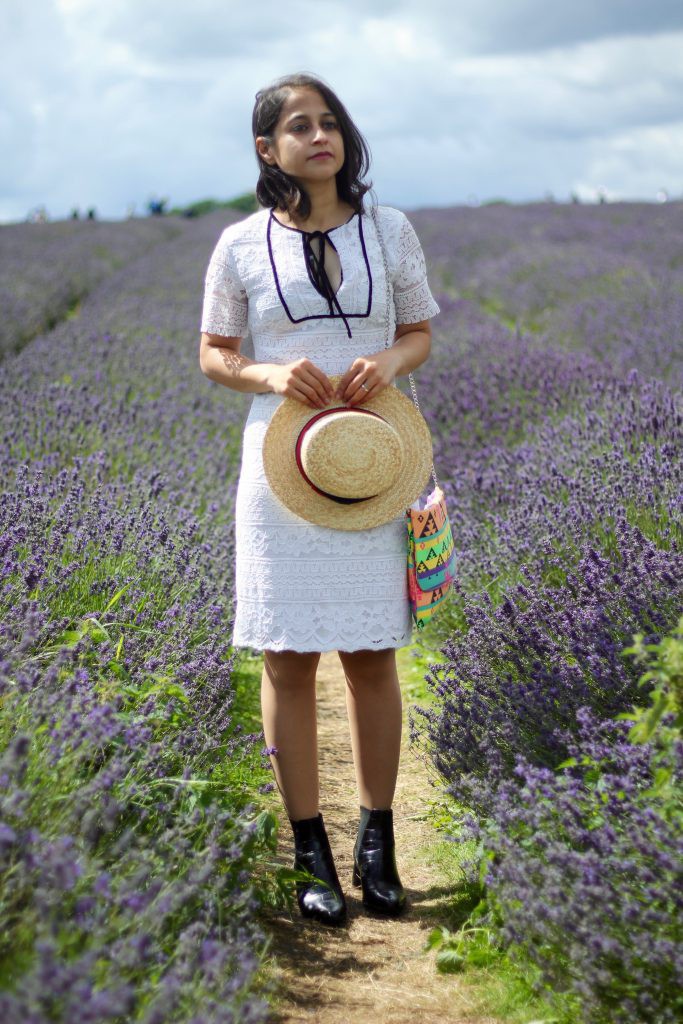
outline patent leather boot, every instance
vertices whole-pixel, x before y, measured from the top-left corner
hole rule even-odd
[[[362,887],[363,906],[373,911],[390,916],[399,916],[407,906],[406,895],[399,878],[396,864],[393,825],[393,813],[391,809],[370,809],[360,806],[361,818],[354,853],[353,885]]]
[[[340,885],[322,815],[320,813],[312,818],[290,821],[294,833],[295,851],[294,869],[309,871],[319,882],[298,882],[296,886],[298,906],[303,916],[313,918],[329,925],[340,925],[345,922],[347,913],[346,902]]]

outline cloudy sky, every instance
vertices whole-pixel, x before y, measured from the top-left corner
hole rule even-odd
[[[208,196],[227,198],[253,188],[256,176],[249,120],[256,90],[281,74],[302,69],[323,76],[340,95],[369,141],[373,156],[372,178],[381,201],[406,208],[482,202],[495,197],[523,202],[551,195],[566,201],[572,192],[591,202],[601,189],[613,199],[683,197],[683,2],[679,0],[575,0],[554,6],[540,0],[251,0],[0,0],[0,221],[22,220],[31,208],[44,203],[52,219],[66,216],[73,207],[95,206],[101,217],[121,218],[133,206],[142,214],[150,197],[168,197],[172,206]]]

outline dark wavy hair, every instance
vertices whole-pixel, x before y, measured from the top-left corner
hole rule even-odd
[[[364,181],[370,167],[370,152],[366,141],[352,120],[344,105],[328,85],[315,76],[303,72],[282,77],[257,93],[252,116],[252,129],[254,140],[261,135],[271,144],[284,103],[291,90],[297,88],[310,88],[318,91],[336,119],[343,139],[345,157],[343,165],[336,176],[338,196],[358,213],[362,212],[364,195],[371,189],[373,183]],[[260,176],[256,186],[256,196],[262,206],[286,210],[290,215],[295,213],[303,220],[309,216],[311,208],[309,196],[292,178],[277,167],[268,164],[256,153]]]

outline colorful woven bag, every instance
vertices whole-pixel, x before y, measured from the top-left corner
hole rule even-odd
[[[455,577],[455,546],[443,492],[437,484],[423,509],[409,508],[406,513],[408,533],[408,591],[412,615],[417,628],[421,630],[442,605]]]
[[[442,606],[455,578],[455,547],[444,495],[439,485],[432,464],[432,474],[434,489],[428,497],[425,507],[421,509],[414,506],[405,512],[408,531],[408,555],[407,559],[408,595],[413,619],[418,630],[423,629],[425,625]],[[391,297],[390,278],[384,243],[376,210],[372,206],[371,214],[374,221],[383,258],[387,293],[387,311],[390,307]],[[421,413],[412,372],[409,377],[413,401],[417,409]],[[387,329],[386,348],[391,345],[389,317],[387,313]]]

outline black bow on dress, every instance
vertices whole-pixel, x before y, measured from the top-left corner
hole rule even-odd
[[[335,308],[345,325],[349,339],[353,336],[347,319],[340,305],[325,268],[325,245],[328,240],[326,232],[316,231],[303,233],[303,245],[305,257],[313,283],[317,290],[327,301],[330,314],[334,315]],[[317,242],[319,247],[317,254],[312,242]]]

